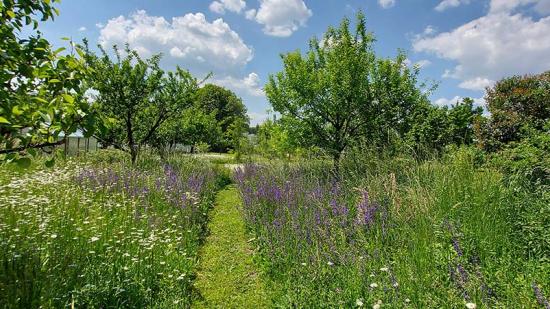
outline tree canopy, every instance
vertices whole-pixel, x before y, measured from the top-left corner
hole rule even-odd
[[[92,87],[97,92],[95,105],[105,119],[107,126],[106,134],[97,136],[104,143],[111,144],[118,148],[129,151],[133,162],[135,162],[139,148],[151,141],[161,125],[168,120],[180,116],[182,111],[192,105],[198,88],[198,82],[189,72],[178,67],[174,72],[164,72],[159,66],[160,54],[149,59],[143,59],[134,51],[126,47],[124,57],[115,46],[114,51],[115,57],[114,61],[102,48],[102,54],[98,56],[88,52],[87,57],[88,64],[95,72],[89,76]]]
[[[222,136],[215,145],[211,145],[213,149],[219,151],[225,151],[229,148],[235,148],[233,133],[237,128],[241,132],[247,130],[249,121],[246,108],[241,99],[233,92],[223,87],[212,84],[206,84],[198,90],[196,100],[196,107],[203,111],[204,113],[209,114],[213,113],[221,128]]]
[[[491,114],[490,118],[486,123],[479,126],[478,136],[482,145],[485,149],[494,151],[499,149],[511,142],[516,142],[531,134],[530,130],[539,131],[545,131],[544,127],[549,125],[550,117],[550,71],[536,75],[518,76],[514,76],[500,80],[492,87],[487,89],[486,100],[488,109]]]
[[[406,137],[407,142],[416,150],[429,151],[441,151],[446,145],[470,145],[474,143],[475,137],[474,125],[482,116],[484,110],[480,107],[475,107],[472,99],[468,98],[464,98],[461,102],[457,102],[450,107],[427,106],[418,112]]]
[[[354,32],[350,31],[350,20],[345,17],[339,28],[329,28],[321,41],[313,38],[310,43],[309,51],[304,55],[297,51],[282,55],[283,71],[271,76],[266,87],[267,96],[275,111],[283,115],[294,119],[302,126],[305,139],[303,141],[323,149],[332,156],[336,165],[345,149],[359,139],[378,137],[379,133],[390,127],[396,130],[402,135],[410,129],[411,121],[408,117],[414,114],[415,109],[419,106],[428,104],[427,93],[420,90],[417,84],[418,69],[410,69],[404,65],[405,57],[401,52],[396,59],[383,59],[376,56],[373,49],[374,38],[372,34],[367,32],[364,14],[358,13]]]
[[[0,160],[15,161],[24,166],[31,164],[27,154],[36,154],[36,150],[62,143],[58,137],[71,134],[81,127],[86,135],[92,134],[95,127],[94,116],[89,109],[89,105],[84,96],[86,85],[84,80],[88,73],[82,59],[74,54],[82,55],[82,51],[73,45],[68,53],[62,48],[55,50],[37,29],[40,21],[44,22],[54,18],[58,13],[53,4],[59,1],[38,0],[36,1],[0,1],[0,156]],[[28,37],[22,37],[23,27],[31,32]]]

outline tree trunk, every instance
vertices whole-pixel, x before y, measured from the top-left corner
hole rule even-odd
[[[135,145],[130,145],[130,149],[131,159],[132,165],[135,165],[137,158],[137,149]]]
[[[333,155],[333,172],[337,180],[340,176],[340,170],[339,168],[341,155],[342,151],[338,150],[340,151],[336,151]]]
[[[131,111],[128,111],[127,114],[126,121],[127,133],[128,145],[130,149],[131,159],[132,165],[135,165],[137,157],[138,150],[134,140],[132,122],[132,116]]]

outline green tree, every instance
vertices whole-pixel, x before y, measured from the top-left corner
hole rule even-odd
[[[154,141],[155,132],[167,121],[180,116],[182,111],[192,105],[199,83],[189,72],[178,67],[175,72],[164,73],[159,67],[160,54],[144,61],[136,52],[126,47],[125,52],[126,56],[122,57],[119,51],[115,46],[114,50],[115,56],[115,61],[101,48],[102,55],[97,56],[88,52],[87,60],[94,73],[90,78],[92,86],[98,93],[96,97],[96,106],[99,111],[107,120],[108,128],[106,136],[98,136],[101,141],[106,140],[119,148],[130,152],[133,164],[135,163],[139,150],[143,145]]]
[[[299,144],[296,138],[296,132],[293,132],[290,123],[283,118],[283,119],[275,121],[276,120],[268,120],[260,125],[257,133],[258,147],[261,153],[270,157],[274,157],[287,158],[292,155],[295,154],[299,147]]]
[[[483,107],[474,107],[474,101],[470,98],[464,98],[460,103],[458,102],[447,111],[447,115],[449,123],[449,142],[456,145],[470,145],[474,143],[475,137],[474,124],[482,118],[483,112]]]
[[[188,110],[179,121],[177,131],[179,135],[179,142],[185,144],[190,145],[194,148],[196,145],[201,144],[215,145],[219,144],[223,136],[220,125],[217,121],[214,112],[208,113],[199,108],[195,107]]]
[[[410,130],[407,134],[407,138],[410,147],[416,150],[431,151],[439,151],[448,145],[452,144],[457,145],[471,145],[474,141],[475,134],[474,127],[475,123],[482,117],[483,109],[480,107],[474,107],[474,101],[470,98],[464,98],[462,102],[458,102],[450,107],[439,107],[430,105],[418,110]]]
[[[433,106],[427,106],[423,111],[419,112],[411,129],[407,134],[407,146],[411,147],[417,154],[422,154],[426,151],[429,153],[435,150],[440,150],[449,144],[450,128],[449,118],[447,114],[448,110],[447,107],[442,108]]]
[[[517,142],[528,136],[534,131],[544,131],[544,128],[550,120],[550,71],[538,75],[516,76],[505,78],[496,83],[495,86],[487,90],[486,99],[488,109],[491,114],[490,119],[484,124],[480,124],[478,128],[478,138],[481,144],[486,150],[493,151],[501,149],[503,146],[511,142]]]
[[[191,107],[183,111],[180,115],[169,120],[162,124],[152,137],[150,144],[157,149],[162,157],[166,149],[171,150],[178,144],[189,145],[193,148],[199,144],[206,144],[210,145],[217,144],[222,137],[221,129],[213,113],[208,114],[196,107]]]
[[[33,1],[2,0],[0,4],[0,156],[0,160],[16,161],[22,165],[27,165],[31,162],[27,155],[36,153],[35,149],[39,149],[60,144],[59,136],[71,134],[81,127],[87,137],[95,129],[94,116],[89,109],[89,105],[84,96],[86,85],[83,81],[87,73],[83,60],[70,53],[63,56],[64,48],[53,50],[49,42],[43,38],[37,29],[39,24],[37,16],[41,15],[41,22],[53,19],[58,13],[53,4],[58,1],[39,0]],[[32,31],[28,37],[21,37],[23,28]],[[78,48],[73,47],[73,52],[82,53]]]
[[[374,93],[376,108],[363,115],[371,118],[368,121],[369,125],[364,129],[367,130],[368,142],[384,147],[392,146],[391,143],[394,143],[395,139],[404,139],[409,131],[410,131],[418,120],[419,115],[430,109],[431,106],[427,96],[435,87],[428,88],[426,84],[418,81],[419,67],[414,65],[411,69],[406,63],[407,57],[401,50],[395,59],[377,59],[372,67],[371,84],[371,88]]]
[[[236,154],[236,159],[239,160],[242,154],[246,152],[249,149],[247,132],[248,134],[248,118],[244,119],[238,118],[231,123],[227,130],[225,134],[225,138],[229,143]]]
[[[491,161],[503,170],[508,177],[528,180],[529,185],[541,186],[543,191],[550,183],[550,160],[548,160],[548,151],[550,147],[550,70],[541,74],[509,77],[500,80],[491,88],[487,89],[486,100],[490,115],[489,119],[480,119],[476,126],[476,135],[480,146],[490,153]]]
[[[417,88],[416,81],[417,70],[410,70],[403,64],[405,57],[401,54],[394,60],[377,58],[373,50],[374,35],[367,33],[364,15],[359,12],[354,33],[350,32],[350,22],[346,17],[337,29],[330,27],[321,42],[314,38],[310,42],[310,51],[304,55],[297,51],[282,55],[283,71],[271,76],[266,87],[266,94],[275,111],[286,117],[295,118],[303,127],[302,136],[307,138],[303,141],[323,149],[332,157],[336,168],[342,154],[347,147],[360,139],[376,137],[376,133],[389,126],[398,127],[405,124],[400,121],[408,116],[419,102],[427,102],[425,94]],[[407,126],[401,130],[406,131]]]
[[[247,110],[241,99],[231,91],[219,86],[211,84],[207,84],[198,91],[196,102],[197,107],[201,109],[207,114],[214,113],[217,121],[221,128],[224,137],[216,144],[211,145],[216,151],[225,151],[229,148],[235,148],[233,133],[238,125],[240,131],[242,126],[244,130],[248,129],[249,120],[246,114]]]

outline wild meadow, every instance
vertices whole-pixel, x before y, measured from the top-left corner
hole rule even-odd
[[[288,164],[249,164],[235,173],[235,180],[243,199],[241,211],[256,240],[262,258],[261,263],[276,291],[273,302],[280,307],[319,308],[385,307],[396,308],[453,308],[468,307],[507,308],[548,307],[548,302],[540,288],[550,283],[550,270],[547,238],[531,239],[516,227],[534,224],[518,216],[520,206],[536,208],[531,201],[517,201],[518,194],[504,184],[502,174],[492,168],[483,168],[476,165],[475,150],[462,150],[440,159],[420,162],[405,157],[377,159],[374,153],[358,153],[354,159],[343,164],[340,179],[335,179],[326,163],[303,162]],[[543,246],[542,251],[534,252],[535,244]],[[545,205],[544,212],[535,215],[548,215],[548,209]],[[550,201],[546,190],[543,201]]]
[[[192,160],[179,158],[162,163],[157,160],[142,161],[138,167],[133,167],[116,156],[107,155],[77,162],[71,160],[52,170],[39,169],[27,172],[2,172],[2,184],[0,196],[0,245],[2,250],[0,268],[0,303],[7,308],[59,308],[73,306],[84,307],[188,307],[191,300],[198,249],[205,233],[206,215],[217,189],[216,174],[212,167]],[[106,164],[105,159],[114,161]]]
[[[132,3],[133,14],[95,22],[94,30],[78,25],[79,43],[65,38],[62,47],[47,40],[67,22],[89,7],[120,11],[128,3],[66,0],[70,5],[59,5],[60,0],[0,0],[0,308],[537,308],[550,309],[550,73],[540,35],[549,24],[543,1],[443,1],[434,9],[437,13],[460,6],[483,7],[489,15],[447,33],[427,23],[422,33],[408,27],[403,37],[413,41],[413,55],[400,48],[392,54],[369,29],[371,19],[392,34],[403,18],[388,20],[376,11],[364,11],[346,3],[342,11],[331,8],[343,1],[315,1],[326,9],[317,22],[327,27],[323,35],[300,43],[283,39],[304,26],[313,13],[303,0],[220,1],[171,1],[165,12],[172,14],[176,7],[208,6],[209,14],[189,13],[181,17],[152,16]],[[266,34],[279,38],[256,46],[264,58],[279,54],[280,62],[263,61],[253,64],[265,80],[246,66],[255,53],[222,17],[209,21],[213,15],[227,13],[229,23],[239,19],[263,25],[262,31],[243,24],[238,30],[249,31],[251,37]],[[447,96],[453,84],[459,91],[452,100],[434,97],[439,83],[423,73],[443,75]],[[493,42],[460,49],[453,38],[457,35],[468,40],[505,40],[500,49]],[[431,61],[417,59],[420,50],[433,50],[440,61],[424,72]],[[406,1],[370,1],[386,8],[409,5]],[[340,24],[330,26],[335,15],[355,11],[355,19],[342,16]],[[491,67],[494,72],[467,77],[462,75]],[[68,151],[71,138],[77,140],[78,151]],[[61,8],[68,9],[68,18],[57,19]],[[84,37],[93,32],[101,36],[95,42]],[[140,1],[140,6],[155,6],[157,1]],[[430,45],[448,43],[453,51]],[[425,14],[406,14],[426,21]],[[505,30],[487,31],[493,24]]]

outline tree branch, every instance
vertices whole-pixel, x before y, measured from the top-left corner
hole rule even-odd
[[[153,125],[149,130],[145,137],[141,140],[139,144],[142,145],[143,145],[150,139],[157,129],[157,128],[168,118],[164,116],[164,113],[161,113]]]
[[[7,149],[0,149],[0,154],[5,154],[17,152],[22,151],[28,149],[39,149],[47,147],[57,146],[61,145],[65,143],[65,139],[63,139],[56,142],[45,143],[32,145],[23,146],[15,148]]]

